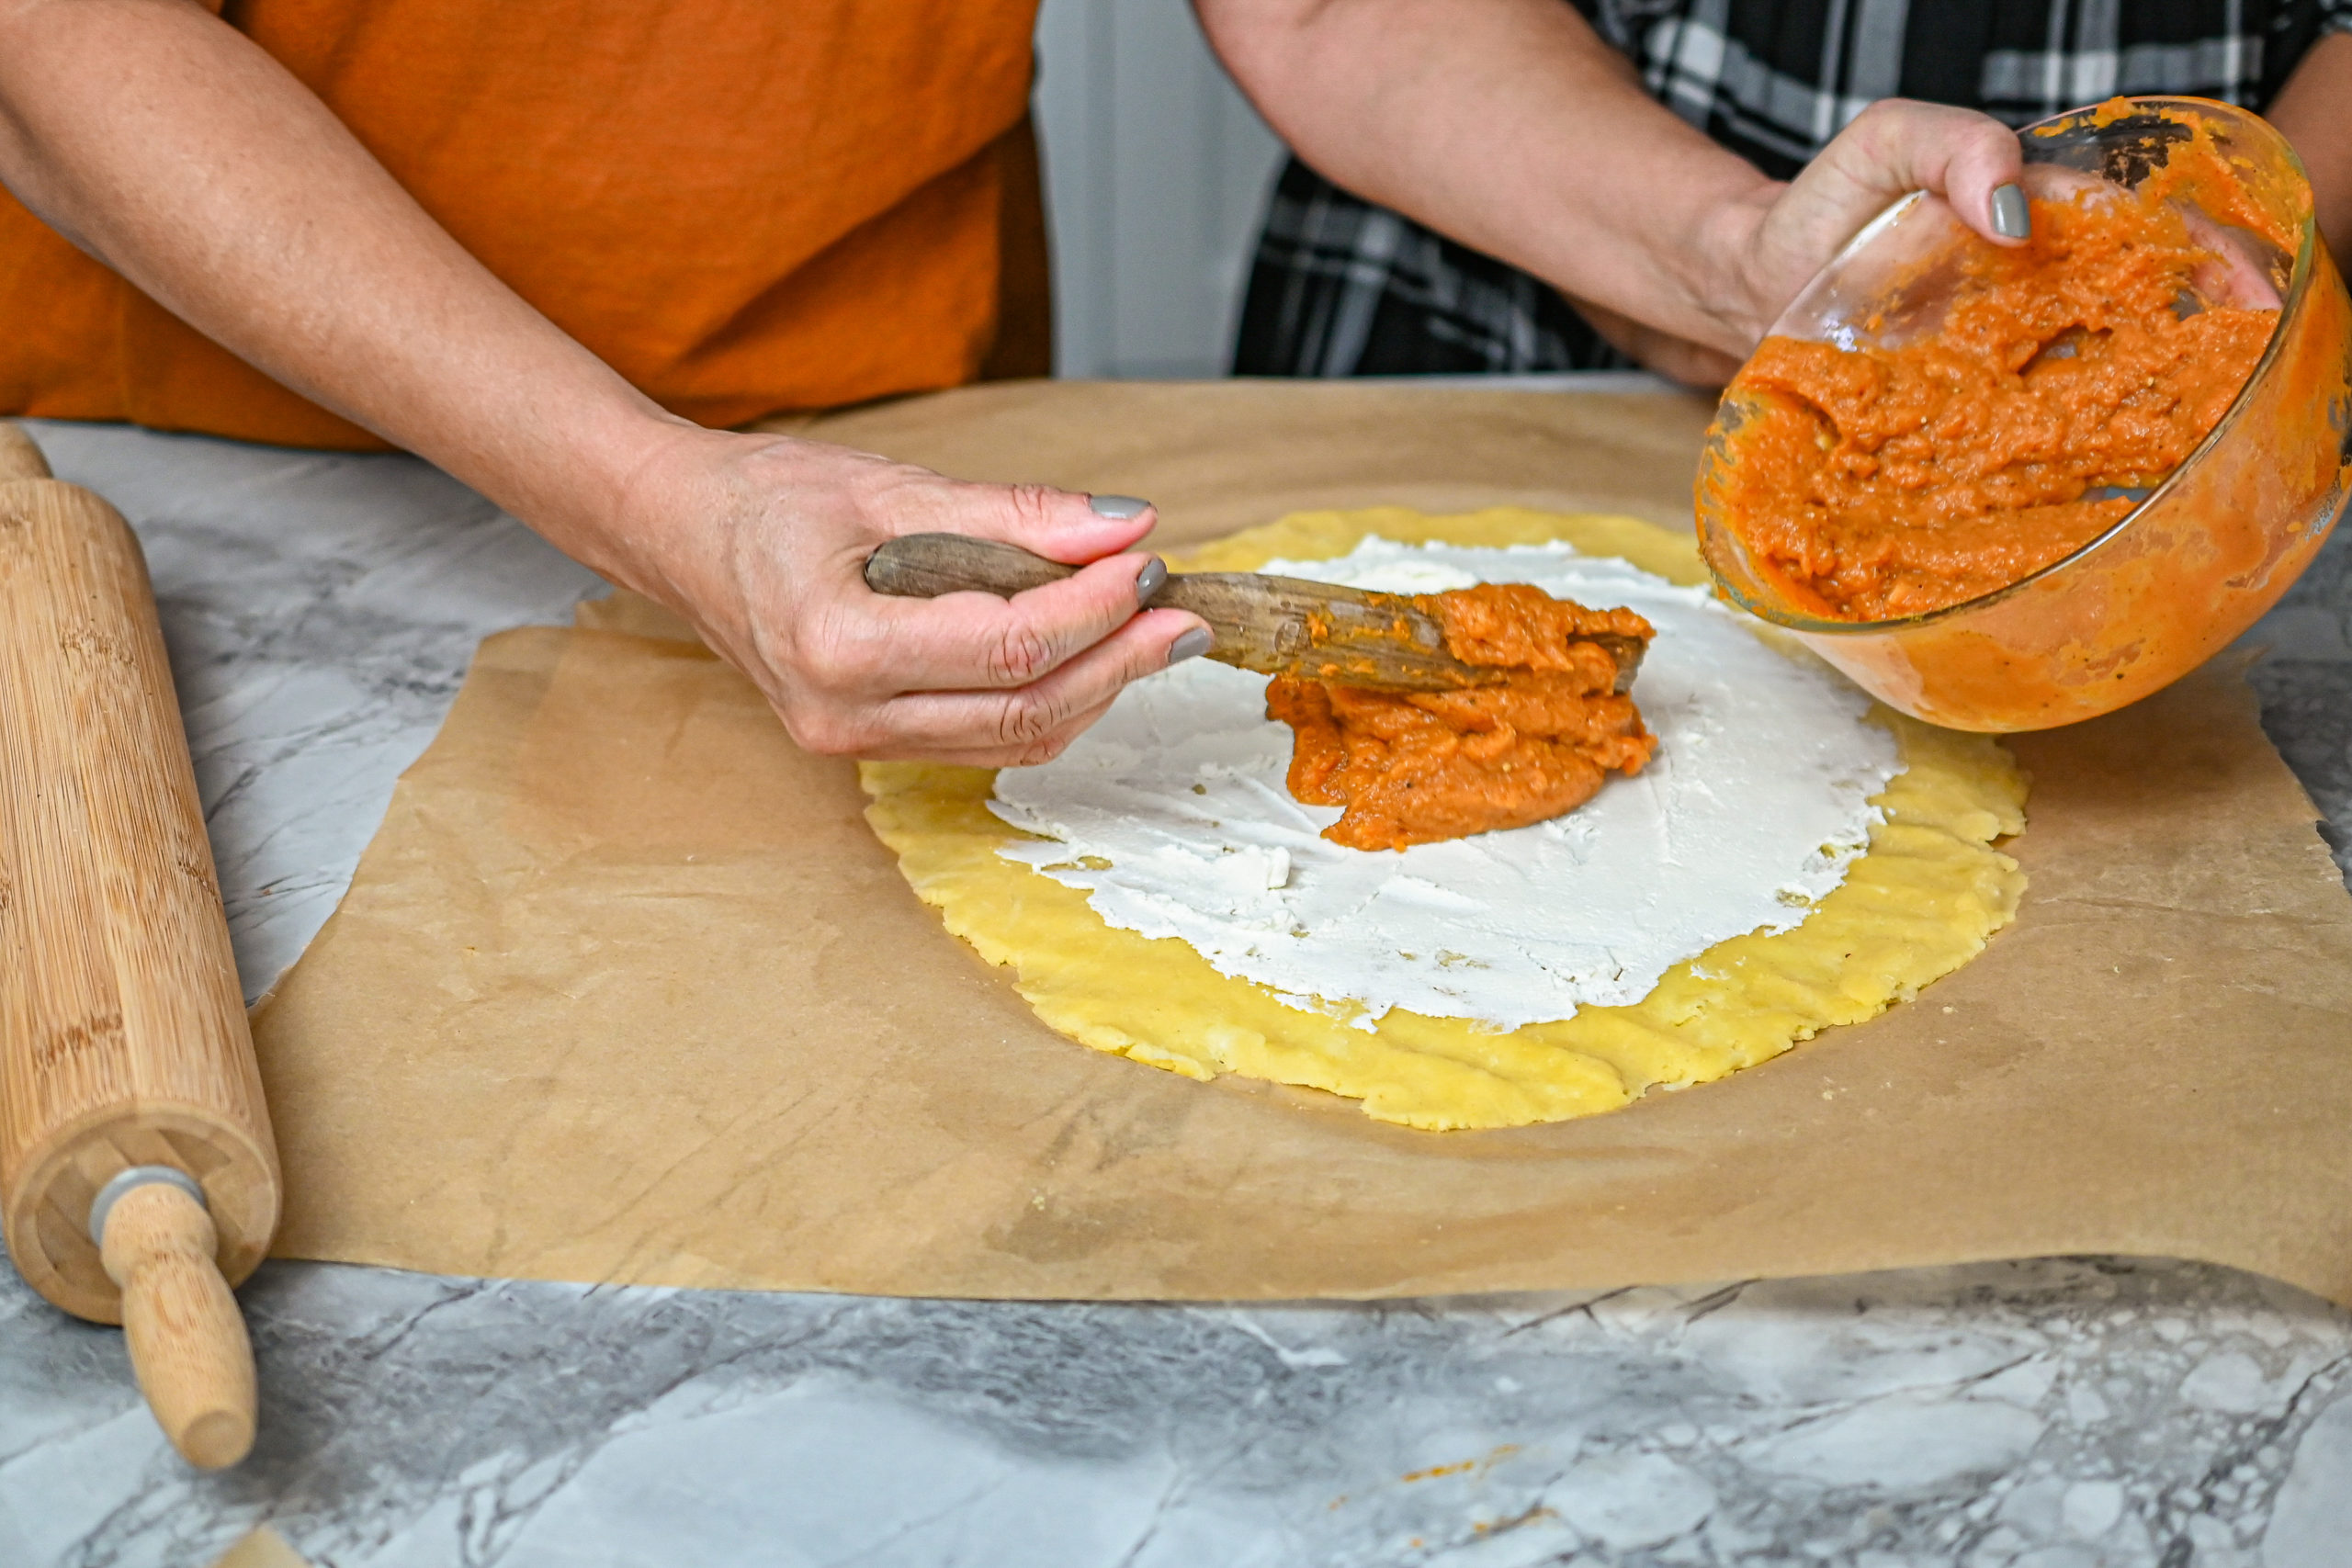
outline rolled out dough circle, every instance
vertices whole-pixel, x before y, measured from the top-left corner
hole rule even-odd
[[[1058,759],[998,774],[991,810],[1028,835],[1002,852],[1087,894],[1091,907],[1114,927],[1185,940],[1218,970],[1367,1028],[1395,1007],[1507,1030],[1641,999],[1672,964],[1744,931],[1792,930],[1843,877],[1881,814],[1870,803],[1900,767],[1897,743],[1866,694],[1801,649],[1778,647],[1705,591],[1557,544],[1505,550],[1370,539],[1336,561],[1270,563],[1270,570],[1396,592],[1438,592],[1482,581],[1527,582],[1591,607],[1631,607],[1657,628],[1633,693],[1658,747],[1648,765],[1555,819],[1402,850],[1364,852],[1319,837],[1340,809],[1299,804],[1285,787],[1293,735],[1265,714],[1265,677],[1200,660],[1138,682]]]
[[[1014,986],[1048,1025],[1083,1043],[1204,1080],[1229,1072],[1348,1095],[1375,1118],[1429,1129],[1501,1127],[1616,1110],[1651,1088],[1699,1085],[1776,1055],[1829,1025],[1864,1021],[1969,960],[2014,913],[2025,879],[1995,840],[2022,830],[2024,784],[2005,750],[1988,738],[1941,731],[1889,715],[1905,766],[1875,798],[1883,819],[1870,829],[1870,847],[1794,930],[1733,936],[1671,967],[1640,999],[1509,1030],[1395,1008],[1368,1031],[1330,1013],[1305,1010],[1255,982],[1221,974],[1183,941],[1113,928],[1087,906],[1087,895],[999,854],[1014,832],[989,812],[992,773],[913,764],[865,764],[868,817],[916,892],[989,962],[1012,968]],[[1616,555],[1672,581],[1701,582],[1705,575],[1689,541],[1629,518],[1555,515],[1508,508],[1447,519],[1386,508],[1376,512],[1300,514],[1209,547],[1181,564],[1192,570],[1249,570],[1273,558],[1325,559],[1345,554],[1367,536],[1490,547],[1564,540],[1588,555]]]

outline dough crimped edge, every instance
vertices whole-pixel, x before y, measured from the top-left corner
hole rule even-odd
[[[1885,815],[1842,881],[1792,931],[1732,937],[1670,968],[1643,1000],[1505,1032],[1471,1021],[1391,1010],[1370,1031],[1287,1005],[1261,985],[1219,974],[1186,942],[1109,927],[1076,890],[996,852],[1019,833],[987,811],[992,771],[909,763],[861,763],[869,821],[918,895],[989,964],[1012,967],[1016,990],[1048,1026],[1087,1045],[1205,1081],[1227,1072],[1350,1096],[1373,1118],[1428,1130],[1499,1128],[1618,1110],[1648,1089],[1702,1084],[1774,1057],[1828,1026],[1863,1021],[1970,961],[2016,913],[2026,876],[1996,840],[2023,831],[2026,777],[1994,739],[1938,729],[1880,708],[1872,716],[1897,734],[1905,766],[1874,800]],[[1182,570],[1245,570],[1276,558],[1319,559],[1348,554],[1364,536],[1491,547],[1564,541],[1586,555],[1615,556],[1680,584],[1706,581],[1691,542],[1636,518],[1499,508],[1450,517],[1385,508],[1295,514],[1207,546],[1170,564]]]

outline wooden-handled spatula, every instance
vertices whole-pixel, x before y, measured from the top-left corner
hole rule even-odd
[[[1498,682],[1510,671],[1465,664],[1450,655],[1438,619],[1418,607],[1408,596],[1256,573],[1170,573],[1146,606],[1184,609],[1207,622],[1214,638],[1206,657],[1255,672],[1410,690],[1451,690]],[[876,592],[905,597],[935,597],[957,591],[980,591],[1008,596],[1070,576],[1080,569],[1052,561],[1011,545],[955,534],[915,534],[889,540],[874,551],[864,569],[865,581]],[[1591,639],[1606,647],[1618,662],[1617,691],[1628,689],[1643,653],[1640,639],[1604,636]]]

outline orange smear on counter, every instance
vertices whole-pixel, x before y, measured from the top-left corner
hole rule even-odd
[[[1972,247],[1944,319],[1933,333],[1890,349],[1768,338],[1728,391],[1749,409],[1735,432],[1723,513],[1792,605],[1826,618],[1870,622],[1917,615],[1975,598],[2025,578],[2090,543],[2132,510],[2135,497],[2179,466],[2220,420],[2256,367],[2278,320],[2278,310],[2198,303],[2222,295],[2225,269],[2248,265],[2215,251],[2165,199],[2216,153],[2200,131],[2134,193],[2109,186],[2032,205],[2033,239],[2021,248]]]
[[[1347,807],[1324,838],[1363,850],[1394,849],[1529,824],[1565,813],[1594,795],[1611,771],[1633,774],[1648,761],[1656,746],[1630,696],[1617,694],[1618,660],[1596,636],[1648,642],[1654,628],[1631,609],[1593,611],[1523,584],[1491,584],[1414,599],[1417,607],[1439,619],[1451,655],[1466,663],[1512,671],[1498,683],[1444,693],[1406,692],[1279,676],[1267,688],[1268,713],[1295,730],[1288,788],[1302,802]]]

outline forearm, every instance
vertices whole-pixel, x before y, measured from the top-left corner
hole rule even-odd
[[[1153,515],[1062,491],[965,483],[820,443],[707,431],[664,412],[501,284],[435,223],[313,96],[248,40],[185,0],[0,0],[0,176],[28,206],[181,318],[290,387],[430,459],[492,497],[584,563],[686,614],[707,642],[756,682],[801,743],[827,751],[1001,766],[1043,761],[1093,720],[1126,682],[1207,645],[1196,616],[1137,605],[1145,557],[1130,552]],[[1084,569],[1010,601],[972,593],[921,602],[869,592],[860,568],[885,538],[933,529],[997,537]]]
[[[496,279],[432,220],[315,96],[243,35],[183,0],[0,0],[0,179],[38,214],[178,316],[289,387],[450,470],[599,568],[608,567],[605,507],[649,442],[663,438],[668,417]]]
[[[2352,35],[2338,33],[2323,38],[2300,63],[2268,111],[2268,118],[2297,151],[2312,177],[2319,230],[2340,267],[2352,266]]]
[[[1753,220],[1781,186],[1679,119],[1643,91],[1626,62],[1560,0],[1197,0],[1204,25],[1235,77],[1301,155],[1326,175],[1370,199],[1400,209],[1462,243],[1520,265],[1564,289],[1696,342],[1743,355],[1764,322],[1753,319],[1759,308],[1714,261],[1728,248],[1712,229]]]

